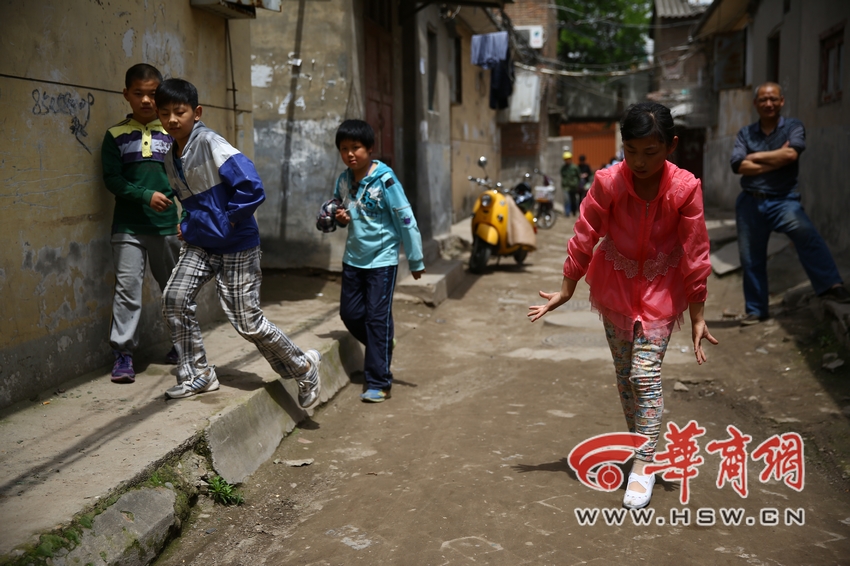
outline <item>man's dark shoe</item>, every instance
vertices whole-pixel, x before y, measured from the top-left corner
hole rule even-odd
[[[761,316],[751,313],[750,313],[740,320],[740,326],[749,326],[753,325],[758,324],[767,320],[769,318],[766,316]]]
[[[838,286],[829,289],[824,293],[819,296],[822,299],[836,302],[844,304],[850,304],[850,292],[843,286]]]

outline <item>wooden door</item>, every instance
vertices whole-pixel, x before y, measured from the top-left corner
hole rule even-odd
[[[392,168],[394,163],[393,87],[392,78],[392,36],[389,31],[367,18],[364,23],[365,33],[366,120],[375,131],[375,145],[373,149],[372,158],[381,160]]]

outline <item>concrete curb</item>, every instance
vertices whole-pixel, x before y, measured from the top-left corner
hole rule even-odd
[[[442,259],[428,266],[428,271],[415,281],[411,275],[398,282],[396,288],[398,292],[420,299],[427,305],[436,306],[446,300],[454,288],[458,287],[464,276],[463,262],[456,260],[446,260]]]
[[[204,463],[199,464],[200,471],[191,472],[185,463],[193,459],[204,460],[192,452],[206,454],[216,473],[232,485],[240,483],[270,457],[280,442],[300,422],[310,417],[319,406],[328,402],[349,382],[349,374],[362,366],[362,347],[344,328],[339,320],[328,316],[339,309],[301,308],[295,312],[283,305],[269,305],[263,309],[274,320],[293,320],[285,331],[301,348],[315,348],[322,352],[320,405],[306,412],[297,405],[297,385],[289,380],[276,379],[265,360],[246,342],[235,335],[227,323],[205,333],[206,346],[218,345],[219,373],[262,377],[266,383],[247,392],[237,389],[225,392],[227,383],[222,381],[222,391],[194,398],[217,401],[208,411],[213,412],[205,424],[183,441],[168,445],[133,477],[106,487],[105,495],[94,498],[99,502],[78,510],[70,524],[64,520],[49,534],[42,528],[25,540],[13,541],[17,549],[0,558],[0,564],[28,565],[49,564],[145,565],[151,563],[169,540],[179,531],[205,478],[209,477]],[[191,399],[171,403],[180,408]],[[172,480],[163,484],[157,474]],[[156,477],[160,485],[152,485],[151,477]],[[108,377],[98,379],[108,383]],[[95,387],[89,381],[85,387]]]
[[[812,293],[810,306],[819,321],[825,321],[829,324],[830,328],[838,343],[844,348],[850,350],[850,305],[822,299],[815,297]]]
[[[243,402],[214,417],[204,433],[214,469],[227,483],[238,484],[257,470],[262,463],[268,460],[285,436],[291,432],[297,424],[313,414],[314,409],[305,412],[294,401],[297,397],[297,386],[291,381],[278,380],[267,384]],[[343,360],[357,355],[359,345],[354,338],[346,334],[338,341],[333,342],[329,349],[322,351],[322,363],[320,371],[322,387],[320,404],[328,403],[349,381]]]

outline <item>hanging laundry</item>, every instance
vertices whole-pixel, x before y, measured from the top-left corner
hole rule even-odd
[[[491,69],[490,94],[489,105],[491,109],[500,110],[508,107],[510,103],[510,98],[513,92],[514,76],[514,71],[509,52],[505,59],[501,61]]]
[[[505,60],[508,56],[508,33],[504,31],[487,34],[472,35],[471,52],[471,64],[487,69],[492,69]]]

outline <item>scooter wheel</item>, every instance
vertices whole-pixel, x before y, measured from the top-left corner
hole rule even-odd
[[[487,243],[476,237],[473,244],[469,262],[469,268],[472,273],[478,274],[482,273],[485,269],[491,254],[491,248]]]
[[[552,228],[554,224],[556,219],[554,211],[549,211],[542,214],[538,219],[538,226],[542,229],[548,229]]]
[[[528,251],[523,249],[517,250],[519,251],[514,252],[513,257],[515,261],[518,265],[522,265],[527,257]]]

